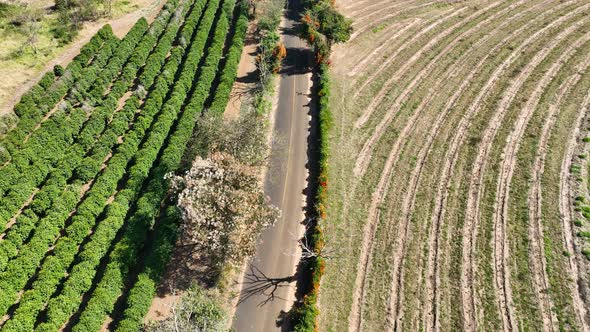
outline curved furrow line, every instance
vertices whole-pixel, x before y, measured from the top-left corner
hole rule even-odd
[[[349,331],[356,331],[360,330],[361,318],[361,304],[360,300],[364,293],[364,283],[366,276],[366,271],[370,263],[370,254],[372,245],[371,240],[376,229],[375,222],[367,222],[363,229],[363,238],[361,247],[361,251],[358,270],[355,282],[353,301],[349,318]],[[394,55],[390,55],[389,59],[393,58],[409,45],[411,41],[415,40],[426,32],[431,30],[452,16],[456,15],[456,13],[446,16],[444,15],[452,10],[448,10],[443,14],[441,18],[431,24],[416,35],[409,41],[407,41],[394,52]],[[356,186],[359,181],[354,181],[351,192],[356,192]],[[375,207],[370,208],[371,212],[376,209],[376,199],[372,199],[372,206],[374,203]],[[373,221],[375,216],[369,212],[369,215],[367,219]],[[457,11],[462,11],[468,8],[464,7]],[[379,71],[383,70],[383,66],[378,70]],[[381,196],[384,192],[381,189]]]
[[[409,186],[410,190],[406,194],[404,200],[404,212],[413,210],[418,184],[421,177],[426,158],[430,155],[434,140],[438,133],[442,124],[449,114],[452,105],[464,91],[475,75],[483,66],[492,54],[494,54],[511,39],[537,20],[531,20],[504,38],[489,51],[470,72],[461,86],[450,99],[446,107],[438,114],[433,126],[427,136],[427,141],[421,148],[416,161],[416,166],[412,172]],[[446,202],[446,196],[437,203],[431,221],[432,226],[429,237],[428,280],[426,293],[428,294],[427,309],[423,311],[424,326],[431,327],[438,331],[438,315],[436,307],[440,301],[437,291],[439,287],[438,268],[439,245],[437,236],[443,218],[442,207]],[[464,316],[464,323],[467,330],[475,329],[474,305],[469,305],[468,311]],[[510,24],[517,19],[536,8],[544,5],[547,1],[521,11],[509,20],[505,20],[502,25],[493,30],[496,31]],[[444,79],[438,81],[432,91],[438,91],[453,74],[452,67]],[[494,32],[490,32],[472,47],[476,49],[485,44]],[[427,105],[435,94],[433,93],[421,103],[417,110],[421,112]],[[439,182],[438,194],[442,196],[442,190],[448,186],[448,181]],[[463,58],[469,55],[465,54]],[[464,302],[463,307],[466,307]]]
[[[528,209],[530,217],[530,221],[528,229],[533,255],[532,259],[533,263],[533,270],[538,274],[542,274],[538,279],[536,283],[536,293],[540,296],[542,301],[550,301],[546,292],[550,287],[547,274],[547,262],[543,246],[540,242],[544,237],[544,233],[542,221],[542,199],[541,176],[544,171],[544,165],[547,153],[547,148],[551,130],[552,130],[560,110],[560,106],[565,95],[569,94],[571,90],[578,82],[583,77],[581,73],[590,67],[590,56],[584,62],[577,66],[576,73],[572,75],[563,83],[559,87],[557,91],[559,91],[555,101],[549,105],[546,122],[544,122],[540,137],[531,177],[531,187],[529,191]],[[586,310],[574,283],[570,286],[572,293],[572,299],[574,299],[574,307],[579,324],[584,327],[584,330],[588,330],[585,320]]]
[[[572,132],[567,144],[567,149],[561,166],[559,190],[560,195],[559,206],[564,236],[564,240],[565,250],[573,254],[568,259],[569,266],[575,281],[574,297],[575,307],[580,309],[582,317],[583,326],[585,331],[589,330],[585,319],[587,312],[584,301],[581,296],[581,290],[576,281],[585,278],[580,271],[581,269],[578,262],[579,256],[573,236],[574,232],[571,226],[573,219],[573,214],[572,210],[574,205],[571,199],[573,191],[569,174],[573,159],[577,139],[580,134],[580,128],[584,117],[590,110],[590,91],[588,91],[583,103],[576,122],[575,128]]]
[[[467,127],[476,113],[476,105],[479,105],[484,97],[506,69],[522,52],[525,48],[556,24],[566,19],[559,19],[536,32],[515,49],[499,68],[494,72],[470,108],[463,116],[456,128],[449,148],[443,159],[445,160],[442,170],[436,197],[436,203],[435,214],[439,219],[443,217],[445,213],[444,207],[449,193],[448,185],[452,171],[455,166],[458,157],[459,149],[465,138]],[[473,271],[473,255],[475,248],[474,236],[476,225],[468,214],[463,227],[463,261],[461,266],[462,274],[461,278],[464,315],[464,322],[475,322],[475,295],[472,287]],[[482,68],[489,56],[485,56],[479,63],[448,101],[436,122],[429,136],[429,146],[433,142],[435,135],[449,111],[467,88],[474,78],[476,73]],[[527,26],[523,26],[513,32],[511,36],[521,32]],[[547,12],[552,12],[568,4],[563,3]],[[539,21],[540,16],[530,22]],[[503,44],[499,44],[496,48],[497,49]],[[490,55],[495,52],[491,50]]]
[[[378,47],[371,52],[371,53],[361,57],[361,61],[356,62],[356,65],[346,74],[349,76],[356,76],[359,72],[364,70],[366,66],[373,64],[376,61],[375,56],[382,54],[382,51],[388,47],[390,47],[392,42],[396,40],[410,29],[414,28],[418,23],[421,23],[421,20],[417,19],[412,19],[411,23],[407,24],[402,28],[397,30],[392,34]]]
[[[397,158],[401,144],[401,140],[397,139],[395,143],[382,173],[380,181],[372,197],[372,200],[364,230],[363,245],[361,248],[361,257],[359,261],[359,271],[356,279],[352,310],[349,319],[349,326],[353,329],[360,329],[362,300],[365,295],[364,285],[366,280],[367,273],[370,263],[370,254],[372,251],[372,239],[376,230],[376,222],[378,219],[377,208],[386,193],[388,192],[389,182],[393,165]],[[468,31],[476,31],[483,25],[491,21],[495,18],[514,8],[518,4],[514,4],[492,16]],[[418,114],[416,111],[411,119],[400,135],[401,137],[407,136],[412,129]],[[413,85],[407,88],[408,93],[413,89]],[[396,261],[399,261],[403,258],[396,255]],[[465,37],[467,32],[456,38]],[[445,48],[445,54],[451,50]],[[425,75],[419,75],[421,78]],[[405,239],[404,236],[399,239]],[[518,3],[525,3],[523,1]]]
[[[368,24],[359,27],[355,25],[355,29],[352,34],[348,42],[350,42],[354,40],[367,30],[379,24],[397,16],[404,12],[409,10],[413,10],[429,6],[438,3],[437,1],[431,1],[426,3],[409,7],[383,15],[378,18],[369,21],[366,19],[372,15],[365,16],[367,17],[358,21],[359,22],[368,21]],[[382,13],[384,12],[378,11],[377,13]]]
[[[354,9],[352,8],[360,7],[366,4],[370,0],[362,0],[358,1],[348,0],[338,1],[340,2],[347,2],[346,4],[339,6],[345,14],[349,15],[348,14],[347,10]]]
[[[493,8],[505,3],[501,1],[496,1],[484,8],[477,10],[467,17],[463,18],[451,26],[440,32],[425,45],[416,52],[408,59],[404,63],[390,78],[386,80],[380,88],[378,93],[372,99],[370,104],[363,110],[361,115],[354,124],[355,128],[359,128],[364,125],[369,118],[374,113],[375,109],[383,100],[387,95],[392,85],[400,79],[412,65],[416,63],[424,55],[445,38],[453,33],[462,26],[469,23],[479,16],[488,12]],[[455,44],[459,42],[459,38],[455,38],[445,49],[437,54],[437,60],[447,53]],[[443,19],[446,20],[455,16],[469,7],[464,7],[455,11],[450,15]],[[358,90],[357,95],[366,86],[367,82]],[[429,63],[430,66],[436,63],[433,58]],[[383,120],[378,128],[380,128],[384,122]],[[386,119],[389,115],[389,111],[385,116]],[[473,29],[468,30],[473,32]],[[424,33],[422,30],[420,34]],[[419,35],[414,36],[418,37]]]
[[[520,72],[516,79],[512,80],[508,89],[503,93],[503,97],[498,106],[499,111],[495,113],[484,133],[479,146],[479,152],[475,161],[470,183],[466,214],[471,218],[479,218],[479,211],[480,199],[483,189],[482,182],[493,140],[512,101],[522,85],[532,72],[559,43],[562,39],[576,30],[580,26],[577,24],[570,26],[544,46]],[[505,236],[505,224],[501,224],[499,228],[495,217],[493,222],[494,236],[493,242],[494,262],[494,272],[495,286],[498,291],[498,306],[501,313],[504,330],[514,330],[519,328],[514,316],[514,309],[512,301],[512,294],[509,269],[506,263],[508,252]],[[587,6],[578,7],[576,11],[568,13],[552,23],[564,21]],[[473,106],[480,109],[479,103]]]
[[[353,170],[355,176],[362,176],[365,172],[370,162],[374,145],[380,139],[403,104],[403,102],[420,82],[428,75],[441,59],[445,56],[460,42],[467,36],[479,32],[482,26],[494,20],[498,15],[502,15],[516,7],[523,2],[517,2],[480,22],[455,38],[440,52],[414,77],[412,81],[396,99],[393,105],[388,109],[368,140],[364,144],[359,154]],[[495,3],[481,10],[474,13],[464,20],[453,25],[433,39],[399,68],[383,86],[378,94],[355,123],[355,127],[358,128],[364,124],[372,114],[377,105],[384,99],[391,84],[399,80],[415,61],[419,60],[420,56],[428,49],[461,26],[467,21],[468,23],[473,18],[481,15],[491,8],[501,4],[501,3]]]
[[[418,33],[414,35],[397,48],[392,54],[388,55],[386,60],[366,78],[363,77],[363,82],[357,89],[356,87],[353,95],[353,99],[357,98],[369,84],[373,82],[380,73],[397,58],[400,53],[416,43],[421,37],[430,31],[435,29],[447,20],[455,16],[454,9],[450,8],[431,20],[423,23],[429,25],[420,29]],[[361,77],[360,77],[354,79],[353,84],[354,86]],[[458,10],[462,11],[467,9],[467,7],[463,7]]]
[[[352,25],[354,29],[350,39],[356,38],[371,27],[378,26],[374,24],[387,21],[387,19],[396,17],[403,13],[429,6],[437,3],[434,1],[430,1],[425,3],[409,5],[405,3],[401,2],[392,3],[386,6],[380,6],[378,10],[368,12],[360,16],[353,16],[354,21]],[[387,15],[383,15],[383,13],[387,13]]]
[[[451,110],[449,106],[438,115],[434,125],[428,135],[428,141],[421,149],[417,158],[417,165],[412,172],[409,189],[404,198],[403,210],[404,212],[404,224],[407,227],[414,204],[418,182],[422,173],[422,169],[426,156],[430,154],[434,139],[443,121]],[[401,309],[398,308],[402,302],[401,297],[403,295],[401,291],[396,291],[396,287],[401,287],[401,275],[399,275],[397,281],[392,281],[392,290],[389,294],[398,294],[398,299],[391,298],[388,321],[395,321]],[[430,91],[438,91],[440,85],[445,84],[446,80],[450,78],[454,75],[454,68],[458,67],[463,64],[465,57],[463,57],[459,63],[455,64],[448,70],[444,79],[438,81],[438,83]],[[435,95],[434,92],[424,99],[418,107],[409,123],[411,123],[416,120]],[[509,41],[510,37],[506,37],[491,51],[490,51],[478,65],[477,68],[481,68],[487,58],[503,45]],[[399,140],[402,140],[414,128],[408,125],[401,131]],[[491,35],[491,32],[487,37],[482,39],[472,46],[470,50],[477,49],[486,42]],[[511,18],[514,20],[542,4],[540,4],[519,13]],[[461,91],[465,90],[467,83],[470,79],[463,84],[462,89],[458,90],[453,97],[453,101],[457,99]],[[494,30],[497,30],[511,23],[510,21],[505,21],[502,25]],[[394,256],[403,259],[404,253],[400,252]],[[522,31],[524,27],[514,31],[512,35]],[[474,69],[470,74],[471,79],[476,72]],[[430,235],[431,240],[436,236]],[[395,264],[393,266],[401,266]]]
[[[502,236],[503,243],[500,245],[505,249],[502,260],[502,265],[507,265],[508,242],[506,238],[506,232],[508,221],[508,208],[509,202],[510,186],[516,162],[516,158],[524,132],[539,102],[542,95],[548,85],[557,75],[559,71],[581,46],[590,40],[590,33],[587,33],[566,49],[559,58],[544,75],[538,83],[533,93],[520,113],[515,123],[512,131],[507,138],[507,143],[503,150],[503,158],[501,167],[501,171],[497,184],[494,217],[493,215],[494,224],[501,224]],[[557,320],[547,293],[548,288],[547,275],[536,266],[535,282],[536,292],[540,297],[539,304],[543,318],[543,326],[544,330],[557,330]],[[506,109],[501,109],[500,113],[506,112],[510,104],[506,104]],[[539,237],[530,239],[537,242]]]
[[[415,196],[415,187],[421,175],[422,168],[425,159],[430,153],[434,139],[449,111],[458,98],[465,90],[475,75],[482,67],[491,54],[494,54],[498,49],[515,35],[523,31],[528,25],[519,28],[503,40],[481,60],[475,68],[464,81],[462,85],[449,100],[444,110],[440,112],[428,136],[428,141],[422,149],[417,160],[417,168],[415,168],[412,175],[409,188],[411,188],[406,197],[406,201],[405,206],[413,206],[413,200]],[[444,196],[437,204],[436,215],[441,219],[443,214],[441,210],[443,203],[446,200]],[[443,188],[447,188],[448,178],[447,174],[447,180],[440,183],[438,191],[440,198]],[[470,319],[467,317],[472,317],[474,310],[469,314],[465,316],[465,322],[474,321],[474,318]],[[453,167],[454,163],[451,165],[446,165],[446,175]],[[529,24],[539,20],[538,16],[536,20],[530,20]],[[471,330],[470,325],[466,325],[468,330]],[[425,107],[423,103],[419,108]],[[468,298],[473,299],[473,295]],[[471,287],[463,287],[464,289]],[[408,208],[404,208],[406,211]],[[435,87],[433,90],[436,91]]]
[[[377,1],[373,2],[369,5],[360,8],[360,9],[346,13],[347,17],[354,19],[353,27],[357,27],[357,24],[362,22],[365,18],[376,14],[385,12],[385,10],[390,11],[399,7],[407,6],[414,1],[413,0],[399,1],[383,0],[385,1]]]
[[[367,220],[363,229],[363,237],[357,275],[356,275],[352,306],[349,318],[349,331],[359,331],[362,320],[362,303],[361,299],[365,297],[365,284],[367,272],[370,264],[370,255],[373,245],[372,241],[376,228],[376,221],[378,216],[376,213],[378,203],[387,191],[385,180],[382,179],[372,196],[371,203]],[[430,25],[427,29],[429,30],[435,27],[446,19],[457,14],[457,13],[444,17]],[[354,182],[352,192],[355,192],[358,181]],[[396,52],[401,51],[404,47],[400,47]],[[462,10],[466,9],[465,6]],[[356,178],[360,179],[361,177]]]

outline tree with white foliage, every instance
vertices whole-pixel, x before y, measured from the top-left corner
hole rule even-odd
[[[173,189],[178,192],[178,206],[181,211],[183,222],[181,228],[181,239],[182,245],[189,245],[200,254],[210,258],[213,264],[220,266],[224,264],[239,265],[247,255],[251,255],[254,251],[257,236],[263,228],[273,224],[278,219],[279,213],[278,209],[271,205],[260,186],[260,182],[256,168],[242,164],[231,155],[223,152],[215,152],[207,159],[197,156],[188,172],[182,176],[170,176]]]

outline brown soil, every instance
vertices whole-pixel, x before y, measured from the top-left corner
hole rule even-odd
[[[256,72],[256,63],[255,61],[257,53],[258,43],[255,36],[256,22],[252,21],[249,24],[243,50],[240,60],[236,80],[233,86],[228,103],[225,110],[224,117],[227,119],[234,119],[239,117],[243,99],[251,97],[251,91],[256,87],[256,79],[252,77]]]

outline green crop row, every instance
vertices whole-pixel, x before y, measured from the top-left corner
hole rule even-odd
[[[87,149],[94,143],[108,120],[117,106],[119,100],[128,89],[129,85],[133,82],[138,71],[138,66],[142,65],[147,54],[151,48],[138,47],[132,55],[123,70],[120,77],[110,88],[110,94],[102,101],[103,106],[98,108],[92,118],[87,122],[85,130],[76,140]],[[27,182],[27,177],[19,182],[18,195],[13,194],[8,200],[7,198],[8,203],[4,205],[4,210],[0,209],[0,217],[6,217],[13,214],[25,201],[39,183],[41,176],[46,172],[42,172],[40,176],[34,178]],[[148,67],[161,66],[166,54],[161,51],[157,48],[147,61],[147,68],[142,71],[150,75],[141,74],[140,79],[144,84],[151,84],[158,72]],[[71,153],[65,155],[66,164],[61,167],[71,167],[73,163],[69,160],[73,157]],[[151,31],[147,36],[158,36]],[[157,44],[160,50],[166,45]],[[86,132],[93,132],[87,135]]]
[[[38,313],[54,291],[62,278],[64,273],[73,261],[78,251],[78,247],[95,224],[95,216],[92,210],[83,210],[76,214],[73,222],[66,230],[66,236],[62,237],[55,245],[54,254],[46,259],[40,269],[37,278],[30,289],[24,293],[14,314],[4,327],[8,331],[16,331],[24,329],[31,330]],[[137,147],[141,138],[149,128],[155,114],[159,107],[151,107],[152,112],[144,111],[133,132],[135,138],[140,139],[129,140],[128,148],[123,148],[118,151],[107,168],[98,180],[89,197],[98,197],[93,202],[104,204],[108,198],[109,193],[114,191],[118,182],[124,173],[126,164],[137,151]],[[166,82],[162,84],[155,84],[161,89],[167,89],[174,78],[173,74],[181,61],[182,52],[175,49],[161,72],[163,76],[158,80]],[[180,20],[175,24],[171,24],[170,32],[164,35],[171,39],[167,41],[161,40],[161,44],[168,45],[165,55],[171,46],[172,41],[178,29]],[[145,106],[153,105],[152,99],[161,106],[163,93],[154,95],[150,94]],[[92,237],[101,237],[98,229]],[[160,73],[160,68],[153,68],[149,69]],[[128,108],[134,113],[135,108]],[[133,104],[138,105],[137,99]]]
[[[99,118],[92,120],[97,115],[101,114],[93,111],[89,118],[89,110],[86,106],[73,108],[66,102],[64,108],[69,109],[69,114],[62,112],[53,116],[50,121],[46,121],[30,138],[25,145],[13,155],[12,163],[0,170],[0,193],[4,193],[7,198],[0,206],[6,207],[6,203],[11,205],[9,211],[14,211],[15,205],[19,206],[29,197],[32,192],[45,178],[52,168],[52,164],[62,158],[68,146],[82,139],[93,142],[96,136],[87,137],[80,131],[84,128],[88,131],[92,131],[94,126],[104,125],[104,120]],[[117,46],[115,53],[108,60],[109,65],[113,59],[121,58],[126,61],[146,31],[147,23],[143,18],[134,27],[130,32]],[[0,226],[4,227],[7,220],[14,212],[10,213],[3,209],[0,213]],[[92,63],[98,65],[100,69],[102,61],[97,60]],[[113,102],[108,98],[104,103]],[[102,85],[105,91],[109,87]],[[117,64],[122,62],[118,59]],[[123,68],[119,67],[118,72]]]
[[[208,111],[216,114],[223,114],[227,105],[233,85],[235,81],[240,60],[244,44],[244,41],[248,25],[248,8],[246,3],[242,2],[238,11],[238,16],[235,24],[234,31],[229,49],[225,57],[225,65],[222,72],[221,71],[220,81],[216,89],[213,100]]]
[[[113,309],[115,302],[123,291],[130,270],[134,265],[138,254],[145,244],[148,233],[160,209],[161,203],[168,190],[168,184],[164,175],[177,170],[179,166],[187,145],[192,136],[195,125],[195,118],[201,113],[205,101],[209,94],[223,51],[225,41],[229,26],[228,16],[233,10],[234,1],[228,1],[224,5],[217,24],[212,42],[208,50],[208,54],[202,67],[193,94],[177,124],[175,132],[171,136],[168,144],[163,152],[159,163],[151,173],[149,182],[137,202],[135,211],[128,221],[122,240],[116,244],[110,255],[102,277],[98,283],[85,309],[81,314],[79,322],[73,327],[73,331],[94,331],[99,329],[105,318]],[[119,330],[127,330],[126,325],[121,325]]]
[[[81,295],[88,291],[91,286],[98,265],[106,253],[118,231],[123,225],[129,207],[139,194],[143,183],[164,142],[189,91],[211,26],[215,8],[206,11],[183,64],[179,70],[180,75],[162,110],[157,122],[149,133],[149,137],[143,144],[141,149],[137,151],[134,163],[127,173],[128,178],[123,190],[118,193],[106,211],[104,219],[99,223],[89,241],[84,247],[63,286],[62,290],[59,295],[49,301],[47,308],[47,321],[38,326],[40,331],[55,330],[77,309],[81,302]],[[186,22],[181,35],[190,36],[194,27],[199,21],[198,16],[191,16]],[[203,9],[204,1],[200,0],[195,4],[195,8]],[[169,78],[171,84],[174,75]],[[173,56],[180,53],[174,51]],[[175,71],[165,71],[171,73]]]
[[[144,317],[150,306],[159,281],[165,271],[167,263],[173,250],[178,229],[178,222],[180,217],[176,208],[172,206],[166,209],[164,216],[154,230],[155,236],[154,243],[150,244],[142,271],[135,280],[126,300],[126,306],[121,319],[117,326],[116,331],[136,331],[140,329]],[[247,8],[243,2],[238,13],[235,29],[228,52],[226,65],[221,75],[221,82],[214,93],[214,103],[218,108],[210,108],[209,112],[213,111],[219,115],[223,114],[229,97],[229,92],[226,93],[225,89],[232,86],[236,76],[236,71],[243,47],[243,43],[248,23]]]
[[[35,86],[22,96],[20,101],[14,106],[14,112],[19,118],[18,124],[4,137],[4,141],[17,147],[41,120],[44,115],[48,112],[50,107],[58,102],[61,97],[56,91],[65,93],[64,89],[69,89],[74,82],[74,78],[80,78],[79,72],[84,68],[88,66],[93,57],[108,43],[117,41],[113,34],[110,25],[105,25],[81,48],[80,53],[72,61],[65,70],[59,65],[55,66],[53,71],[47,72]],[[0,162],[5,162],[0,156]]]
[[[16,128],[8,134],[2,144],[4,148],[4,155],[0,157],[0,162],[5,162],[10,160],[17,165],[28,165],[27,155],[22,153],[23,147],[28,145],[25,140],[39,123],[42,118],[59,103],[70,90],[82,83],[91,84],[96,76],[95,73],[103,68],[120,42],[112,33],[111,27],[107,25],[100,30],[92,41],[83,48],[80,54],[64,70],[57,65],[53,70],[61,74],[60,78],[42,92],[34,92],[33,96],[25,95],[15,107],[15,113],[21,117]],[[48,73],[42,81],[48,82],[53,74]],[[93,60],[89,64],[89,59]]]
[[[18,291],[24,287],[27,281],[34,273],[38,265],[43,258],[48,247],[55,242],[79,199],[80,188],[84,185],[81,181],[77,181],[72,185],[68,186],[67,192],[76,198],[74,204],[67,209],[56,211],[53,206],[62,202],[56,200],[47,216],[40,220],[29,242],[19,251],[20,255],[8,263],[6,271],[0,275],[0,312],[5,312],[17,297]],[[112,194],[100,185],[103,183],[97,180],[84,201],[76,208],[76,213],[72,218],[72,225],[68,228],[73,228],[77,220],[89,216],[93,216],[92,221],[103,209],[104,203],[101,203],[101,196],[106,196],[105,200]],[[152,27],[153,33],[145,34],[140,43],[138,43],[137,51],[132,53],[146,55],[133,57],[130,63],[137,62],[133,67],[139,68],[144,62],[147,56],[156,43],[159,36],[167,24],[167,20],[157,20]],[[171,15],[164,12],[163,16],[167,17]],[[83,239],[86,234],[79,233]],[[115,186],[118,181],[113,181]]]
[[[100,136],[97,142],[97,138],[103,131],[107,123],[107,119],[111,117],[117,106],[118,100],[132,83],[139,68],[143,63],[157,41],[157,37],[166,25],[162,23],[153,26],[158,29],[158,33],[146,34],[131,56],[130,60],[122,71],[122,75],[117,83],[117,91],[112,91],[102,107],[97,108],[95,116],[89,121],[78,137],[77,143],[69,148],[65,156],[49,176],[46,184],[34,198],[29,206],[38,214],[43,214],[48,209],[59,194],[60,189],[64,188],[74,169],[79,165],[87,151],[95,142],[107,146],[109,141],[115,143],[120,131],[107,131],[108,136]],[[8,260],[16,255],[16,250],[28,236],[35,225],[30,223],[21,224],[17,217],[17,222],[8,232],[6,240],[0,243],[0,270],[4,269]],[[11,214],[9,208],[15,209],[23,204],[34,188],[30,189],[31,186],[18,185],[20,201],[10,196],[12,204],[1,207],[0,211],[5,212],[6,216]],[[119,129],[126,129],[129,118],[134,115],[132,110],[125,110],[122,117],[118,117],[116,122],[111,121],[108,125],[115,125]],[[159,61],[165,57],[167,50],[150,54],[148,60]],[[128,101],[129,107],[136,109],[139,101],[134,98]],[[166,14],[158,17],[164,18],[171,15]],[[156,73],[150,72],[149,76],[154,77]],[[100,170],[95,168],[94,175]]]

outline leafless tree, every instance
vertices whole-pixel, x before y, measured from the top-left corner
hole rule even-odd
[[[37,49],[38,37],[41,26],[40,22],[43,15],[43,10],[39,8],[35,8],[27,4],[22,5],[22,9],[12,22],[19,27],[20,33],[26,38],[18,50],[18,54],[23,54],[27,48],[32,48],[33,53],[37,54]]]
[[[308,231],[313,225],[313,220],[307,217],[304,223],[305,227],[305,231],[302,237],[290,232],[293,239],[297,241],[301,250],[301,259],[304,260],[317,257],[329,260],[338,258],[335,248],[331,248],[325,244],[319,247],[314,247],[313,243],[308,237]],[[283,254],[291,256],[297,256],[298,254],[294,252],[283,252]]]

